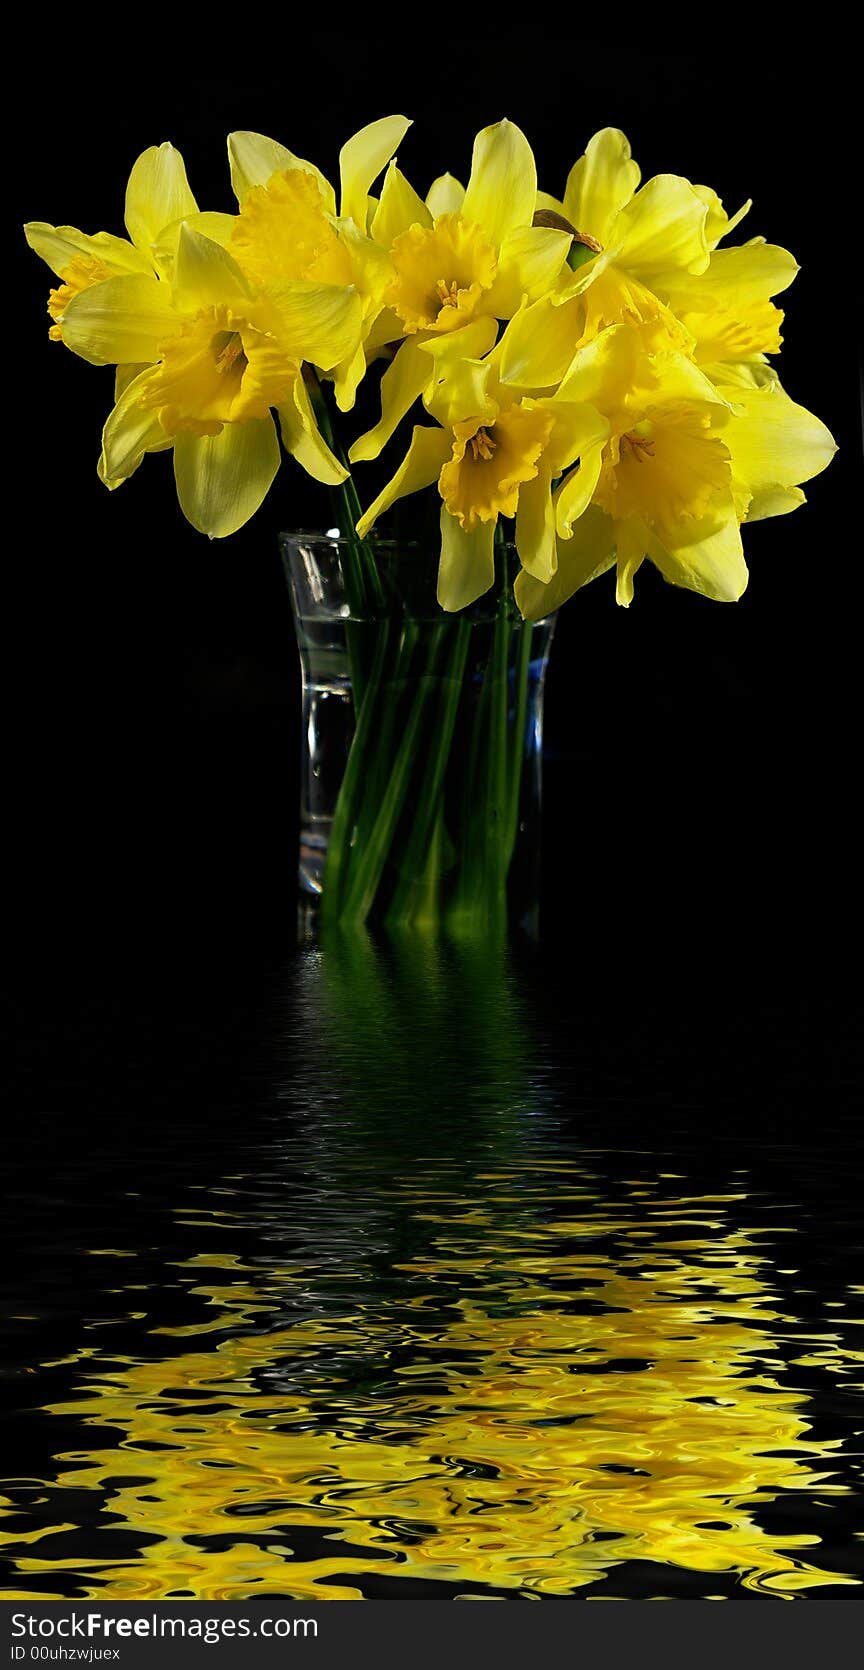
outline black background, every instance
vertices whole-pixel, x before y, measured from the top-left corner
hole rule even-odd
[[[631,952],[733,953],[742,968],[763,951],[831,973],[857,945],[861,564],[858,506],[861,483],[855,340],[857,219],[849,48],[768,50],[740,37],[680,56],[573,38],[519,35],[464,39],[450,15],[429,19],[422,43],[402,34],[370,41],[234,20],[213,69],[149,36],[98,62],[89,40],[74,59],[61,33],[39,57],[13,150],[14,295],[5,330],[5,389],[15,392],[6,484],[12,824],[19,837],[9,879],[24,922],[24,948],[42,962],[105,950],[125,958],[239,940],[279,947],[293,941],[299,681],[288,603],[275,543],[278,528],[327,521],[321,491],[288,459],[262,512],[234,539],[210,543],[184,523],[173,490],[169,454],[153,458],[111,497],[96,479],[100,427],[111,404],[112,371],[92,368],[48,341],[44,308],[50,277],[16,229],[30,217],[121,233],[125,179],[138,152],[168,137],[181,149],[201,207],[232,209],[224,135],[244,126],[275,136],[335,177],[340,143],[365,122],[396,109],[415,119],[398,160],[421,191],[444,169],[467,178],[474,131],[506,114],[523,126],[536,152],[542,185],[557,193],[592,131],[609,123],[625,128],[644,175],[671,170],[716,187],[730,212],[751,195],[755,206],[737,237],[760,235],[793,249],[803,269],[789,294],[781,372],[789,393],[830,425],[841,450],[798,513],[745,531],[751,586],[739,605],[718,605],[666,586],[646,563],[629,613],[617,608],[609,576],[578,595],[561,616],[549,675],[544,863],[547,933],[571,943],[577,960],[610,955],[625,969]],[[350,436],[366,425],[366,408],[348,418]]]

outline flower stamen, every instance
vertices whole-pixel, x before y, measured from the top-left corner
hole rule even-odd
[[[459,291],[458,281],[454,280],[449,283],[440,277],[436,284],[436,292],[443,306],[458,307]]]
[[[491,439],[485,428],[481,427],[469,440],[469,444],[473,459],[476,462],[489,460],[493,457],[497,443]]]
[[[653,440],[634,432],[623,433],[620,440],[620,451],[630,451],[635,462],[640,463],[647,457],[653,458],[655,454],[655,444]]]
[[[233,370],[238,359],[245,356],[241,337],[238,332],[220,333],[213,339],[213,347],[217,370],[222,375],[229,373]]]

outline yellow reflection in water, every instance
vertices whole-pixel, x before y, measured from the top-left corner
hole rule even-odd
[[[765,1262],[747,1235],[722,1228],[722,1198],[640,1201],[639,1213],[609,1216],[595,1199],[565,1220],[539,1216],[571,1183],[585,1187],[584,1171],[558,1163],[548,1189],[542,1165],[532,1177],[506,1169],[476,1178],[478,1194],[435,1209],[433,1242],[401,1270],[419,1281],[415,1298],[389,1312],[385,1303],[260,1334],[264,1310],[305,1277],[303,1267],[270,1267],[266,1285],[229,1255],[223,1278],[199,1284],[201,1260],[192,1260],[188,1275],[215,1311],[209,1325],[241,1330],[210,1348],[105,1369],[81,1361],[81,1398],[51,1406],[49,1412],[120,1430],[123,1439],[67,1455],[60,1484],[105,1492],[119,1545],[125,1528],[156,1539],[128,1559],[41,1561],[37,1545],[18,1562],[20,1577],[65,1568],[86,1571],[85,1592],[117,1599],[155,1598],[180,1589],[209,1600],[269,1592],[317,1599],[359,1597],[351,1576],[370,1572],[567,1596],[626,1560],[653,1561],[707,1574],[739,1572],[747,1586],[782,1595],[840,1578],[799,1557],[818,1537],[770,1535],[755,1522],[754,1509],[784,1490],[831,1489],[831,1445],[810,1442],[800,1398],[780,1385]],[[309,1558],[291,1552],[297,1527],[317,1532],[327,1545]],[[443,1283],[453,1309],[445,1325],[423,1319],[428,1304],[440,1305]],[[675,1241],[674,1227],[708,1223],[711,1235]],[[618,1256],[590,1251],[598,1236],[619,1236]],[[375,1383],[364,1390],[353,1375],[359,1361],[371,1364]],[[410,1190],[418,1216],[424,1205],[422,1178]],[[527,1181],[535,1227],[524,1228]],[[516,1235],[511,1214],[514,1195],[523,1212]],[[481,1245],[476,1236],[478,1201],[486,1223]]]
[[[310,1139],[322,1192],[307,1230],[307,1254],[280,1254],[279,1225],[309,1204],[286,1184],[279,1204],[181,1213],[185,1226],[220,1222],[223,1254],[199,1253],[165,1275],[205,1307],[199,1323],[150,1331],[146,1357],[103,1357],[92,1333],[72,1359],[74,1393],[44,1410],[92,1430],[92,1444],[58,1457],[58,1487],[97,1493],[105,1509],[99,1558],[40,1555],[45,1529],[1,1539],[17,1546],[15,1599],[34,1592],[26,1583],[68,1570],[85,1595],[136,1601],[181,1593],[214,1601],[269,1593],[311,1599],[360,1598],[368,1576],[441,1582],[545,1596],[581,1593],[626,1561],[653,1562],[660,1595],[665,1567],[701,1574],[696,1592],[710,1595],[716,1574],[737,1574],[748,1588],[783,1597],[844,1578],[818,1567],[817,1536],[777,1534],[759,1523],[758,1509],[788,1491],[838,1493],[831,1442],[812,1440],[805,1405],[779,1350],[790,1329],[775,1307],[776,1275],[755,1230],[741,1230],[744,1195],[688,1193],[686,1179],[648,1172],[611,1191],[585,1159],[545,1151],[530,1077],[530,1056],[508,980],[474,961],[440,979],[431,962],[382,965],[367,952],[311,965],[307,1026],[325,1064],[329,1098]],[[434,1119],[443,1058],[465,1087],[473,1121],[460,1137]],[[848,1361],[838,1334],[795,1335],[818,1362]],[[389,1133],[383,1108],[395,1084],[397,1117],[422,1107],[424,1122]],[[230,1249],[232,1225],[241,1245],[260,1227],[254,1259]]]

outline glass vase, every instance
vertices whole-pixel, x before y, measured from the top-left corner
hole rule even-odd
[[[511,924],[534,933],[538,915],[543,695],[553,620],[524,623],[511,596],[515,553],[506,545],[498,551],[496,587],[460,614],[444,614],[435,597],[438,550],[423,551],[417,544],[351,540],[331,534],[294,532],[280,538],[303,671],[299,885],[304,927],[382,925],[389,929],[440,930],[455,937],[499,938]]]

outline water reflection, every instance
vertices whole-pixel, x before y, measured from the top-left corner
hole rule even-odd
[[[806,1325],[787,1307],[790,1224],[764,1217],[746,1186],[707,1188],[658,1166],[647,1146],[611,1163],[604,1147],[580,1148],[561,1125],[561,1100],[536,1021],[504,956],[360,940],[305,955],[296,974],[293,1052],[253,1133],[238,1133],[240,1166],[184,1188],[171,1210],[181,1248],[142,1299],[137,1244],[97,1248],[114,1305],[68,1354],[39,1365],[47,1394],[40,1412],[55,1459],[42,1477],[10,1487],[6,1540],[16,1576],[4,1593],[236,1599],[266,1593],[318,1599],[482,1593],[514,1596],[795,1594],[852,1581],[782,1504],[808,1502],[822,1513],[851,1489],[842,1428],[816,1433],[802,1368],[825,1370],[844,1388],[857,1371],[840,1295],[829,1327]]]

